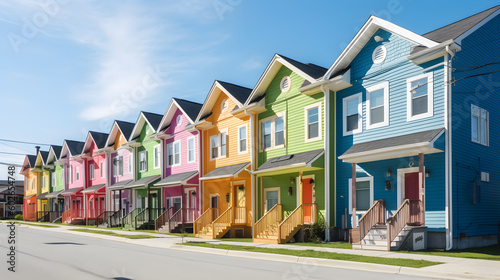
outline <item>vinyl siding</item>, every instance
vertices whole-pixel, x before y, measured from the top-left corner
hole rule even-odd
[[[111,153],[111,159],[109,162],[110,165],[108,166],[109,170],[105,173],[112,177],[110,181],[112,185],[118,182],[129,180],[135,178],[133,173],[136,167],[135,168],[133,164],[132,172],[128,172],[129,156],[131,153],[131,151],[127,149],[123,148],[119,149],[125,143],[120,131],[118,131],[115,140],[115,152]],[[118,156],[123,156],[123,175],[119,176],[113,176],[113,159]],[[133,155],[133,159],[135,162],[135,158]]]
[[[500,104],[497,81],[500,77],[497,73],[457,81],[452,88],[452,159],[453,217],[453,237],[458,238],[462,233],[466,236],[472,236],[492,234],[498,234],[498,223],[500,215],[500,172],[497,166],[498,155],[500,151],[499,135],[500,131],[500,125],[498,111]],[[497,16],[462,41],[462,51],[458,52],[452,62],[453,68],[458,69],[465,67],[479,66],[500,60],[498,35],[500,31],[500,17]],[[471,141],[471,103],[489,112],[489,147]],[[477,70],[461,72],[457,71],[453,72],[453,79],[457,80],[470,75],[494,71],[498,69],[498,64],[481,68]],[[480,172],[489,172],[490,182],[481,182]],[[477,183],[477,203],[474,205],[473,194],[473,182]]]
[[[154,140],[150,140],[149,136],[154,133],[154,132],[146,121],[140,133],[139,139],[136,141],[143,144],[137,148],[137,150],[135,162],[138,173],[137,174],[137,180],[142,178],[156,175],[160,175],[161,171],[160,167],[156,168],[154,166],[154,147],[160,144],[160,141]],[[147,156],[147,171],[143,172],[139,170],[139,152],[146,150]],[[161,153],[159,159],[161,161]]]

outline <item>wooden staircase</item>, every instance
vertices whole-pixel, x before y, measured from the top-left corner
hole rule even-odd
[[[277,204],[266,213],[254,226],[254,237],[253,241],[259,243],[281,244],[289,242],[299,230],[304,228],[305,220],[309,223],[313,224],[313,223],[317,222],[317,205],[313,203],[308,203],[304,204],[301,204],[284,219],[283,218],[282,204]],[[307,216],[303,214],[307,212]]]
[[[213,231],[212,222],[216,219],[215,215],[216,215],[218,209],[216,208],[208,208],[199,218],[194,221],[193,226],[193,232],[195,236],[203,238],[213,238]]]
[[[135,218],[137,214],[143,210],[144,209],[138,208],[135,209],[127,214],[123,219],[122,223],[125,229],[134,229],[135,225]]]

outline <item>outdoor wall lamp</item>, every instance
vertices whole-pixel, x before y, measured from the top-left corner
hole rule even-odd
[[[310,179],[309,184],[310,182],[311,187],[312,185],[313,187],[315,182],[314,179]]]
[[[245,191],[243,190],[245,190],[245,187],[243,186],[239,186],[239,190]]]
[[[386,177],[391,177],[392,175],[392,170],[391,169],[387,169],[386,173]]]
[[[425,176],[426,178],[430,177],[430,172],[431,170],[430,169],[426,169],[425,172]]]
[[[290,184],[295,184],[295,178],[294,177],[290,177]]]
[[[293,188],[290,186],[288,189],[288,195],[291,196],[293,195]]]
[[[390,180],[386,180],[385,183],[385,190],[391,190],[391,181]]]
[[[193,191],[192,194],[194,196],[196,196],[197,192],[196,194],[196,191]]]
[[[374,39],[376,42],[380,42],[384,40],[383,39],[382,37],[377,35],[377,36],[374,37]]]
[[[230,195],[228,192],[226,195],[226,202],[229,203]]]

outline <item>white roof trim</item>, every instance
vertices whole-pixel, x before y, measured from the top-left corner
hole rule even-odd
[[[127,140],[128,142],[137,137],[137,136],[134,135],[137,133],[137,129],[139,129],[139,136],[143,126],[144,126],[144,123],[147,123],[154,133],[157,133],[156,128],[154,128],[148,120],[147,117],[145,117],[143,112],[141,111],[139,116],[135,124],[131,134]],[[144,120],[143,124],[139,121]],[[140,126],[140,130],[139,128]]]
[[[473,33],[478,29],[480,28],[492,19],[496,17],[496,16],[500,14],[500,9],[499,9],[477,24],[461,35],[455,39],[455,42],[460,45],[462,44],[462,40],[464,39]]]
[[[215,98],[215,99],[219,97],[218,93],[215,97],[216,88],[217,88],[222,92],[223,92],[234,102],[240,107],[244,105],[241,103],[231,94],[216,80],[212,86],[206,99],[195,121],[195,123],[197,122],[204,116],[210,112],[213,106],[213,104],[209,106],[210,101]]]
[[[429,48],[433,47],[439,43],[437,43],[413,32],[399,26],[395,24],[372,15],[354,37],[325,74],[325,79],[329,79],[332,73],[345,68],[348,66],[376,31],[380,28],[398,35],[406,39]]]
[[[176,98],[172,98],[170,103],[161,121],[156,133],[162,132],[160,131],[164,129],[169,125],[170,125],[175,111],[171,111],[174,105],[175,105],[176,108],[180,110],[183,115],[189,120],[190,124],[193,124],[194,122],[184,110],[178,103],[175,99]]]
[[[106,142],[105,147],[107,147],[111,144],[109,144],[110,139],[115,138],[116,138],[116,136],[115,129],[116,131],[117,128],[125,139],[123,132],[122,133],[121,129],[116,121],[117,120],[115,120],[111,130],[109,134],[108,133],[108,138]],[[116,126],[116,129],[115,128]]]

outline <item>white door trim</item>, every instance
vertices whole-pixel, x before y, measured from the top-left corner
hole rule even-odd
[[[404,192],[405,188],[404,183],[404,174],[409,173],[417,172],[419,171],[419,167],[413,167],[409,168],[405,168],[397,169],[397,206],[396,211],[402,203],[404,199]],[[424,169],[424,173],[425,175],[425,171]]]

